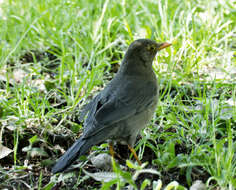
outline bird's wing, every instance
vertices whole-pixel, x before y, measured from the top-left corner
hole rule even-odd
[[[157,88],[156,83],[152,81],[147,82],[133,85],[132,83],[128,84],[123,88],[111,95],[110,94],[110,98],[105,97],[105,101],[100,97],[94,102],[94,106],[90,111],[87,118],[85,123],[85,127],[83,137],[86,138],[94,135],[103,129],[115,123],[128,118],[144,110],[149,107],[152,103],[157,94]]]
[[[90,102],[83,107],[81,112],[80,114],[79,121],[83,121],[88,112],[89,112],[89,114],[90,116],[95,114],[97,107],[97,105],[99,101],[101,94],[99,94],[93,98]],[[89,119],[89,116],[88,117]]]

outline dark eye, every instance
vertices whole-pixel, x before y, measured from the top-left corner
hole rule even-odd
[[[156,49],[154,48],[156,47],[152,46],[151,45],[150,50],[154,51]]]

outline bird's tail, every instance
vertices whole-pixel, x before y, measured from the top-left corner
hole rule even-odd
[[[67,167],[71,165],[78,157],[86,153],[86,152],[93,144],[92,142],[86,139],[84,139],[81,137],[65,152],[63,156],[62,155],[52,169],[52,173],[56,173],[64,171]]]

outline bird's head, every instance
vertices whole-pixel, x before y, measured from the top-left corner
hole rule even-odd
[[[158,43],[152,40],[148,39],[138,39],[131,43],[128,49],[127,53],[128,59],[129,57],[132,59],[134,57],[141,60],[145,62],[152,62],[157,52],[160,51],[160,50],[170,46],[171,44],[166,42],[162,43]]]

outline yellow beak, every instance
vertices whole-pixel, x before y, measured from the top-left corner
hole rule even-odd
[[[158,50],[161,50],[168,47],[172,45],[171,43],[165,42],[161,44],[158,48]]]

